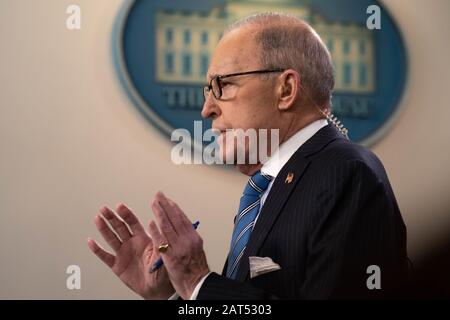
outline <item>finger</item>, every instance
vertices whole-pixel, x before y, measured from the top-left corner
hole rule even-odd
[[[110,224],[113,229],[117,234],[122,241],[123,242],[124,242],[131,238],[132,235],[129,230],[126,224],[120,219],[119,219],[117,215],[107,207],[105,206],[106,207],[102,207],[100,211]]]
[[[184,226],[183,225],[183,218],[175,209],[169,202],[167,197],[161,192],[157,192],[156,198],[162,208],[166,214],[169,220],[173,226],[175,230],[179,233],[186,227]]]
[[[111,254],[106,251],[97,244],[94,240],[89,238],[88,241],[88,246],[91,251],[110,268],[114,265],[115,257]]]
[[[154,200],[152,204],[152,209],[155,215],[156,220],[161,232],[165,237],[166,239],[172,243],[175,243],[176,239],[178,235],[169,219],[168,219],[167,215],[156,199]]]
[[[141,233],[145,233],[145,231],[140,221],[139,220],[128,207],[121,203],[117,206],[117,212],[119,215],[128,225],[133,233],[134,234]]]
[[[153,241],[154,252],[158,253],[158,256],[160,253],[158,249],[159,245],[168,243],[164,236],[159,230],[155,222],[152,219],[149,224],[149,234]]]
[[[158,246],[161,244],[153,237],[155,237],[154,235],[152,236],[153,231],[149,230],[152,228],[156,228],[156,229],[159,233],[159,231],[157,228],[156,223],[154,227],[151,226],[152,222],[152,220],[150,220],[148,224],[148,234],[150,235],[151,243],[152,241],[153,250],[154,260],[158,260],[160,256],[160,251],[159,253]],[[167,243],[166,241],[165,243]],[[157,238],[157,235],[156,236]]]
[[[192,222],[184,213],[175,202],[168,198],[167,199],[167,200],[170,206],[172,206],[173,210],[175,210],[178,214],[179,215],[182,222],[181,225],[185,232],[189,232],[193,230]]]
[[[97,228],[101,234],[104,239],[108,244],[114,251],[118,251],[122,244],[120,240],[104,220],[100,214],[99,214],[95,217],[94,221]]]

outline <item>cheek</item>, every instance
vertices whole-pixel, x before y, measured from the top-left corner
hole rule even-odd
[[[257,92],[254,89],[248,88],[248,90],[240,90],[239,94],[239,98],[229,102],[223,109],[223,115],[226,120],[228,127],[244,129],[253,128],[265,128],[271,120],[275,116],[274,112],[276,111],[273,94],[270,88],[266,88]]]
[[[264,90],[260,90],[255,94],[247,100],[248,104],[246,109],[247,113],[247,116],[252,118],[256,121],[259,122],[265,118],[269,118],[273,116],[273,112],[275,109],[275,105],[274,96],[270,88],[264,88]]]
[[[267,100],[261,99],[254,99],[251,103],[246,110],[245,115],[245,124],[247,128],[267,128],[267,125],[271,123],[274,119],[273,109],[273,105]]]

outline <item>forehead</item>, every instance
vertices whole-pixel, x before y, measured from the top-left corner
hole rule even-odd
[[[255,52],[258,52],[258,48],[254,40],[255,32],[249,28],[242,28],[231,31],[223,37],[215,49],[213,54],[208,72],[208,79],[210,79],[216,75],[221,75],[230,73],[247,71],[259,67],[259,59],[255,59]]]

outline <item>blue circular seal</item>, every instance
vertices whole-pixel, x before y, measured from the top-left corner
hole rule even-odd
[[[398,105],[404,90],[407,73],[407,56],[401,35],[391,16],[376,0],[212,0],[172,1],[131,0],[125,2],[114,26],[113,39],[114,62],[121,82],[132,101],[153,125],[169,136],[173,129],[186,128],[194,137],[194,121],[202,121],[203,131],[211,127],[210,119],[202,119],[200,113],[203,103],[202,88],[206,80],[206,74],[212,53],[225,28],[235,20],[253,13],[270,11],[289,13],[305,20],[317,31],[329,49],[334,62],[336,82],[333,98],[333,113],[348,127],[350,140],[369,146],[378,141],[392,124],[399,111]]]

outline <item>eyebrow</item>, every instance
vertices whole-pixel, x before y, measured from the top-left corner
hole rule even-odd
[[[234,59],[225,63],[219,64],[218,67],[219,69],[224,68],[231,65],[233,67],[238,67],[238,69],[242,67],[240,63],[238,63],[238,59]],[[207,82],[209,82],[213,77],[224,75],[224,73],[219,74],[217,73],[210,73],[212,74],[207,74]],[[225,74],[229,74],[232,72],[227,72],[229,73],[225,73]]]
[[[209,81],[213,78],[217,76],[220,76],[220,74],[212,73],[214,74],[208,74],[207,77],[208,82]]]
[[[230,72],[218,74],[217,73],[209,74],[207,76],[207,80],[208,82],[211,81],[212,78],[219,76],[226,76],[230,75],[230,76],[241,73],[242,72],[235,71],[237,72]]]

